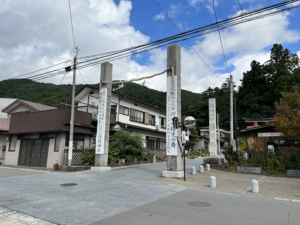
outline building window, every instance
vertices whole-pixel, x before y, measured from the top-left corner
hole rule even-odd
[[[29,134],[20,134],[19,136],[18,134],[18,139],[21,139],[30,138],[31,135]]]
[[[111,111],[112,113],[116,113],[117,109],[117,105],[115,104],[113,105],[111,105]]]
[[[55,151],[59,151],[60,146],[61,134],[62,133],[56,133],[55,144],[54,152]]]
[[[151,125],[155,126],[155,116],[153,115],[149,115],[149,125]]]
[[[129,108],[122,106],[120,106],[120,112],[118,113],[125,115],[127,115],[128,117],[129,113]]]
[[[152,137],[147,137],[149,136],[146,137],[147,143],[147,148],[152,149],[156,149],[156,138]]]
[[[10,142],[9,151],[15,151],[17,139],[18,139],[18,135],[12,135],[10,139]]]
[[[144,112],[139,111],[134,109],[130,109],[130,121],[138,122],[140,123],[144,123]]]
[[[166,128],[166,118],[161,118],[161,128]]]
[[[73,139],[73,149],[81,149],[84,145],[84,135],[78,134],[74,134]],[[65,145],[65,147],[69,147],[69,133],[67,133]]]
[[[40,138],[54,138],[55,137],[55,133],[42,133],[41,135],[40,133]]]
[[[157,138],[157,149],[164,150],[166,149],[166,139],[163,139]]]
[[[147,143],[147,148],[152,149],[156,149],[165,150],[166,148],[166,139],[162,139],[153,137],[148,137],[148,136],[146,137]]]

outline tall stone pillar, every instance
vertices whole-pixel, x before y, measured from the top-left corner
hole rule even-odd
[[[172,71],[167,71],[167,123],[166,142],[167,148],[166,152],[167,156],[167,171],[163,171],[162,176],[167,177],[183,177],[181,154],[180,147],[178,143],[177,136],[181,143],[181,127],[175,130],[172,124],[172,118],[176,117],[181,119],[181,47],[177,44],[175,44],[167,47],[167,67],[173,67],[174,69],[175,80],[174,85],[174,94],[171,94],[172,86]]]
[[[102,84],[101,89],[101,100],[98,104],[98,114],[96,142],[95,151],[96,155],[95,156],[95,167],[90,168],[93,170],[99,170],[101,171],[110,169],[110,167],[107,167],[108,156],[109,138],[110,123],[111,103],[111,98],[112,84]],[[112,80],[112,73],[113,65],[107,62],[102,64],[101,65],[101,70],[100,81],[104,81],[111,82]]]

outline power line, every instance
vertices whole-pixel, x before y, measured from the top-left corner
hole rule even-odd
[[[235,26],[239,24],[261,19],[295,9],[299,7],[300,5],[292,6],[294,7],[285,8],[267,13],[262,14],[262,12],[266,12],[270,10],[300,1],[300,0],[292,0],[285,2],[252,11],[234,17],[219,21],[218,22],[201,27],[181,33],[149,43],[142,45],[132,47],[115,51],[93,55],[96,56],[101,56],[95,58],[80,62],[81,65],[77,68],[80,69],[96,65],[104,62],[117,60],[123,58],[129,57],[133,55],[159,48],[175,43],[176,43],[205,35],[218,31],[223,30],[229,27]],[[35,75],[30,77],[26,77],[26,79],[38,80],[45,79],[58,75],[66,73],[63,67],[62,69],[53,70],[45,73]],[[15,79],[10,79],[12,80],[5,85],[7,88],[7,84],[14,84]],[[93,56],[85,56],[80,59],[90,58]]]
[[[220,32],[219,25],[218,27],[218,31],[221,45],[222,49],[225,62],[228,75],[229,73],[227,62],[226,56],[224,50],[223,43],[222,45],[222,40]],[[212,0],[214,10],[215,16],[215,17],[217,24],[218,24],[217,16],[214,3],[214,0]]]
[[[71,9],[70,0],[68,0],[69,5],[70,17],[72,31],[73,39],[74,49],[76,45],[75,42],[75,38],[73,29],[72,16]]]
[[[239,0],[237,0],[240,7],[241,11],[244,11],[241,4]]]
[[[177,31],[179,33],[181,33],[181,31],[169,16],[165,11],[160,5],[157,1],[158,0],[153,0],[154,4],[158,6],[159,9],[163,12],[170,22],[174,27]],[[191,43],[187,40],[186,43],[187,43],[192,47],[194,51],[200,58],[208,67],[213,73],[214,74],[215,74],[213,70],[211,68],[206,62],[203,58],[196,50]],[[188,51],[190,55],[194,61],[196,65],[201,72],[207,79],[212,85],[212,83],[208,78],[203,72],[195,60],[191,53],[189,49],[187,48]],[[217,78],[219,78],[218,76]]]

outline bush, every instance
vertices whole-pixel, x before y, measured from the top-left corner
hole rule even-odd
[[[83,151],[83,155],[82,160],[86,165],[86,163],[90,165],[95,165],[95,148],[93,148],[92,150],[84,149]]]
[[[59,171],[60,169],[60,167],[58,163],[55,163],[53,166],[53,168],[55,171]]]

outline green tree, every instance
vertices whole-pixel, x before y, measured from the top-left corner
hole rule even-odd
[[[275,118],[274,116],[275,121],[273,124],[276,130],[283,133],[285,137],[290,138],[300,138],[300,98],[299,87],[295,86],[292,90],[291,92],[282,92],[282,97],[284,98],[281,98],[279,103],[277,102],[275,103],[276,113]]]
[[[134,132],[130,132],[125,130],[120,130],[116,131],[113,136],[112,140],[109,145],[109,155],[109,159],[114,162],[115,162],[120,159],[125,159],[129,161],[132,161],[134,157],[135,158],[141,158],[146,151],[148,151],[148,149],[144,147],[145,145],[145,140],[141,135]]]

